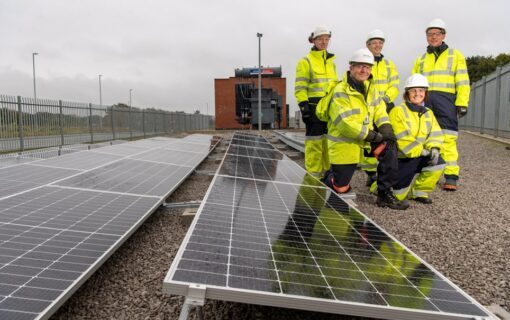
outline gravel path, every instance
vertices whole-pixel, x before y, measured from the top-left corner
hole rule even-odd
[[[510,196],[510,150],[505,149],[505,144],[462,133],[459,140],[461,175],[461,186],[455,194],[438,190],[432,194],[433,204],[428,206],[413,202],[410,208],[404,212],[378,208],[375,204],[375,196],[368,194],[364,173],[356,172],[353,185],[358,197],[356,201],[361,211],[475,298],[484,305],[497,304],[510,311]],[[179,216],[181,209],[160,209],[154,213],[124,245],[53,315],[52,319],[177,319],[183,302],[183,297],[162,294],[161,289],[163,280],[187,230],[180,222]],[[205,319],[362,319],[359,318],[219,301],[207,301],[204,310]],[[167,201],[172,202],[202,200],[213,177],[194,173]],[[215,171],[219,164],[213,159],[222,154],[217,151],[197,169],[205,171]],[[197,319],[193,311],[190,319]],[[302,166],[303,160],[298,158],[298,163]]]

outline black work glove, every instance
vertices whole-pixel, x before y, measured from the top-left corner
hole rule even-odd
[[[369,130],[369,132],[366,138],[365,137],[365,141],[372,143],[378,143],[382,141],[383,140],[383,136],[378,132],[371,130]]]
[[[433,166],[437,165],[439,160],[440,153],[438,148],[432,148],[430,152],[430,159],[428,163],[428,165]]]
[[[468,112],[467,107],[457,107],[457,114],[459,118],[461,118],[465,116]]]
[[[395,106],[393,102],[386,102],[385,100],[386,108],[387,113],[389,113],[394,106]]]
[[[378,129],[378,130],[383,137],[383,141],[390,141],[395,142],[397,141],[396,136],[395,136],[391,125],[389,124],[382,124]]]
[[[310,109],[308,101],[304,101],[299,103],[299,107],[301,112],[303,122],[306,124],[310,118]]]

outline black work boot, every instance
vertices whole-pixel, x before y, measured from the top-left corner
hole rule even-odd
[[[377,205],[380,207],[388,207],[392,209],[399,210],[406,210],[409,206],[409,204],[407,200],[399,201],[401,200],[396,199],[392,192],[390,191],[379,191],[378,194],[377,201]]]

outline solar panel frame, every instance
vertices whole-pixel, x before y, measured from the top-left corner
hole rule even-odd
[[[352,207],[357,213],[395,243],[416,259],[437,277],[445,284],[445,288],[454,288],[456,293],[460,294],[459,299],[464,299],[477,310],[483,311],[484,316],[477,316],[448,312],[437,312],[391,306],[385,306],[354,302],[308,297],[298,295],[275,293],[252,289],[233,287],[226,285],[214,285],[222,282],[224,277],[233,276],[226,272],[222,273],[214,270],[224,270],[222,263],[216,263],[218,256],[225,253],[225,249],[226,234],[230,234],[230,242],[235,234],[232,228],[233,220],[223,222],[228,225],[224,228],[221,219],[216,223],[210,219],[206,219],[202,217],[205,207],[211,205],[222,205],[227,209],[240,208],[235,198],[235,191],[223,184],[217,192],[213,192],[218,179],[232,179],[236,182],[241,181],[254,184],[261,183],[297,188],[302,186],[269,180],[258,180],[233,176],[219,175],[219,168],[193,221],[163,282],[163,292],[187,296],[197,288],[203,291],[205,298],[289,308],[381,318],[398,319],[453,319],[490,319],[494,316],[476,301],[400,242],[386,232],[371,220]],[[182,258],[192,250],[187,250],[188,246],[197,246],[200,242],[195,242],[197,228],[201,228],[206,236],[208,250],[202,250],[209,253],[203,259],[208,262],[201,265],[190,263],[189,268],[189,273],[193,281],[184,280],[180,281],[174,279],[179,266],[184,261],[193,261],[192,257]],[[268,244],[256,242],[250,229],[258,223],[254,220],[245,224],[245,229],[240,229],[239,234],[251,240],[255,249]],[[431,292],[431,296],[436,297],[437,302],[441,300],[439,295],[444,288],[440,287]],[[243,210],[261,210],[261,215],[266,209],[258,209],[248,201]],[[325,187],[304,187],[319,190],[323,189],[331,195],[331,191]],[[208,201],[213,193],[220,201],[212,202]],[[264,281],[252,284],[264,286]],[[224,190],[224,197],[218,194],[220,190]],[[229,256],[233,246],[229,243]],[[253,255],[258,251],[250,251],[249,256]],[[260,205],[263,200],[257,195]],[[225,264],[227,268],[231,266],[230,262]],[[359,255],[364,251],[354,251]],[[199,268],[195,273],[192,268]],[[248,196],[254,192],[247,191]],[[269,226],[264,222],[267,231]],[[345,202],[338,197],[338,201]],[[210,266],[204,269],[204,265]],[[375,242],[379,241],[376,236]]]

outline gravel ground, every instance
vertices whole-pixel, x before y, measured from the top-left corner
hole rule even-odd
[[[510,311],[510,198],[507,193],[510,189],[510,150],[505,149],[504,144],[464,133],[459,140],[461,183],[459,190],[454,193],[437,190],[432,194],[433,204],[428,206],[413,202],[410,208],[404,212],[378,208],[375,204],[375,196],[369,194],[363,173],[356,172],[353,182],[359,209],[438,270],[484,305],[497,304]],[[162,294],[162,282],[187,230],[181,223],[179,217],[183,210],[162,208],[157,211],[122,246],[50,319],[178,319],[184,297]],[[204,319],[362,319],[359,318],[219,301],[208,300],[204,308]],[[194,174],[169,197],[168,202],[175,202],[201,200],[208,189],[212,176],[201,174]],[[216,170],[219,164],[215,159],[223,154],[216,151],[196,169],[203,172]],[[303,166],[303,158],[295,161]],[[189,318],[197,319],[193,311]]]

